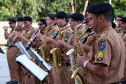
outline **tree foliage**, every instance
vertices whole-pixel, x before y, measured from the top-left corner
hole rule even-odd
[[[47,17],[45,16],[49,13],[55,13],[59,11],[65,11],[68,15],[72,14],[72,6],[74,6],[74,12],[78,12],[82,13],[83,9],[84,9],[85,1],[86,0],[0,0],[0,13],[1,17],[0,20],[6,20],[11,17],[16,18],[22,16],[22,17],[26,16],[30,16],[35,20],[36,20],[42,17]],[[126,0],[112,0],[112,5],[116,16],[119,15],[125,16],[126,14],[126,8],[125,10],[126,4]],[[109,0],[89,0],[89,5],[92,4],[99,2],[105,2],[109,3]],[[73,4],[71,4],[71,1],[73,1]]]

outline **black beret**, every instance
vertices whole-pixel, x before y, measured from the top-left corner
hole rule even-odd
[[[23,22],[24,20],[24,18],[22,17],[18,17],[17,20],[19,22]]]
[[[52,19],[55,19],[55,14],[50,13],[46,15]]]
[[[122,18],[121,14],[120,16],[119,14],[118,18]]]
[[[12,18],[11,18],[7,21],[10,21],[14,23],[16,23],[16,20]]]
[[[24,19],[24,21],[32,21],[32,18],[29,16],[25,16]]]
[[[74,14],[70,15],[70,18],[76,21],[80,21],[84,20],[84,16],[80,13],[72,13]]]
[[[122,17],[121,21],[124,23],[126,23],[126,17]]]
[[[56,13],[55,17],[60,18],[66,18],[67,20],[67,15],[64,11],[60,11]]]
[[[101,13],[105,12],[109,10],[112,10],[112,6],[108,3],[101,2],[94,4],[90,5],[87,9],[87,12],[92,13]]]
[[[112,23],[112,27],[115,28],[116,26],[116,25],[113,21]]]
[[[43,22],[43,24],[46,24],[46,19],[40,19],[39,21]]]

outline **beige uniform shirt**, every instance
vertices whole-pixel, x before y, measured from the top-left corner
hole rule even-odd
[[[63,62],[63,66],[58,69],[53,66],[52,69],[54,81],[55,84],[74,84],[74,79],[71,79],[72,72],[68,69],[72,68],[70,66],[66,66],[66,62],[70,62],[67,60],[69,60],[69,56],[66,55],[66,52],[68,51],[64,51],[63,57],[64,61]],[[72,30],[70,27],[67,27],[70,25],[68,24],[63,27],[64,28],[61,32],[61,40],[66,41],[64,42],[68,42],[68,40],[72,34],[73,31]],[[59,38],[59,33],[56,38],[57,41]],[[66,26],[67,28],[65,28]]]
[[[122,39],[125,45],[126,48],[126,30],[123,30],[120,36],[121,36]],[[126,70],[125,68],[124,74],[124,78],[126,78]],[[125,66],[126,68],[126,64],[125,62]]]
[[[68,41],[70,37],[71,36],[73,31],[69,25],[68,24],[64,26],[65,30],[64,28],[61,32],[61,40],[65,41],[66,43],[70,42]],[[68,62],[69,60],[69,55],[68,57],[65,53],[68,51],[66,50],[64,50],[64,56],[63,54],[64,58],[63,56],[65,62]],[[58,36],[57,35],[56,40],[59,40],[59,33]],[[66,26],[67,28],[65,28]]]
[[[27,38],[28,39],[30,39],[32,35],[33,35],[36,30],[33,28],[28,28],[30,29],[25,28],[22,32],[23,36]],[[25,47],[27,43],[28,42],[23,41],[22,40],[22,43]]]
[[[14,57],[16,54],[21,54],[20,50],[17,48],[16,47],[13,43],[13,48],[12,46],[9,50],[8,47],[6,52],[8,64],[10,73],[11,81],[21,81],[20,76],[20,74],[19,74],[21,70],[20,71],[20,66],[19,65],[16,61]],[[8,45],[9,47],[10,45],[13,40],[11,40]],[[12,30],[11,33],[9,34],[12,34]],[[19,31],[17,30],[16,30],[17,32]],[[14,38],[14,35],[13,36]],[[9,39],[9,38],[8,37],[8,39]]]
[[[88,53],[90,53],[90,57],[89,61],[94,64],[101,63],[106,64],[108,67],[108,74],[106,78],[101,78],[92,73],[88,70],[87,76],[87,80],[89,83],[90,84],[108,84],[116,82],[119,82],[124,75],[124,71],[125,59],[125,47],[121,38],[111,26],[108,27],[102,31],[100,36],[99,37],[95,42],[90,52]]]
[[[126,30],[123,30],[120,36],[121,36],[122,39],[125,43],[126,41]],[[126,45],[125,44],[125,46],[126,46]]]

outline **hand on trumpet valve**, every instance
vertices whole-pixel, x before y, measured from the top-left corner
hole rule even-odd
[[[75,61],[76,61],[76,65],[79,66],[83,66],[83,63],[87,61],[88,60],[86,56],[85,57],[85,53],[84,52],[83,56],[81,56],[77,55],[77,57]]]

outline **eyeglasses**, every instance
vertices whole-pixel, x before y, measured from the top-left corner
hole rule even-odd
[[[121,19],[117,19],[117,21],[121,21]]]
[[[38,25],[43,25],[43,23],[39,23]]]
[[[27,24],[27,22],[22,22],[25,24]]]
[[[8,24],[13,24],[11,22]]]

